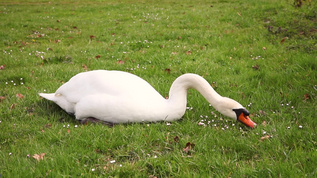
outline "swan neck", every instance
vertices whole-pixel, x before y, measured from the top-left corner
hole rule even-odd
[[[170,102],[174,104],[180,104],[184,106],[186,109],[187,99],[187,90],[192,88],[195,89],[201,93],[204,97],[213,107],[217,108],[217,103],[219,103],[220,102],[222,98],[211,86],[204,78],[198,75],[194,74],[184,74],[177,78],[173,83],[170,90],[169,97]]]

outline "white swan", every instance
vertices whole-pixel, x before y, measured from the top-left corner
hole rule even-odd
[[[94,120],[98,120],[103,122],[116,123],[166,121],[171,121],[179,119],[183,116],[186,110],[187,98],[187,90],[193,88],[199,91],[214,108],[224,115],[236,120],[240,121],[250,127],[255,127],[256,125],[249,117],[249,112],[239,103],[229,98],[220,96],[209,84],[205,79],[198,75],[194,74],[186,74],[182,75],[175,80],[172,85],[169,92],[169,100],[162,97],[148,82],[137,76],[126,72],[118,71],[96,70],[87,72],[80,73],[71,78],[68,82],[64,84],[54,93],[47,94],[43,93],[39,93],[40,96],[54,102],[67,112],[75,114],[76,119],[83,122]]]

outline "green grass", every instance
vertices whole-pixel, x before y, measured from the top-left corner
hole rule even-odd
[[[316,2],[304,5],[300,8],[294,8],[291,1],[203,1],[141,1],[136,0],[110,1],[34,1],[0,1],[0,34],[1,44],[0,65],[6,65],[0,71],[0,153],[0,177],[75,177],[79,176],[92,177],[155,177],[317,177],[316,97],[317,83],[316,33],[317,19]],[[169,87],[175,78],[184,73],[192,72],[201,75],[208,80],[221,95],[230,97],[238,101],[250,110],[252,118],[259,126],[255,129],[247,129],[242,125],[222,116],[213,109],[198,92],[190,89],[188,97],[188,106],[194,108],[187,111],[182,120],[169,124],[164,122],[154,123],[120,125],[110,128],[103,125],[79,125],[72,116],[68,115],[53,103],[40,98],[37,92],[53,92],[63,83],[79,72],[96,69],[121,70],[136,74],[148,81],[164,96],[168,95]],[[187,153],[182,150],[188,142],[196,145]],[[32,155],[46,153],[44,160],[36,161]],[[207,126],[199,126],[198,122],[204,119]],[[266,134],[272,138],[260,140]]]

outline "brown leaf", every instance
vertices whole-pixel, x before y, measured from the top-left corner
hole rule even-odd
[[[18,93],[17,95],[16,93],[16,97],[19,97],[17,98],[22,99],[24,96],[22,94]]]
[[[61,42],[61,40],[56,40],[53,42],[57,43]]]
[[[97,59],[98,59],[102,56],[98,55],[94,57],[96,58]]]
[[[266,115],[266,112],[262,110],[259,110],[259,114],[264,115]]]
[[[259,70],[259,65],[257,64],[251,67],[254,68],[252,69]]]
[[[165,70],[169,75],[171,71],[171,69],[167,68],[166,68]]]
[[[15,109],[16,104],[12,104],[10,107],[11,111],[13,109]]]
[[[5,69],[5,65],[1,65],[0,68],[0,70],[4,70]]]
[[[186,55],[190,55],[191,53],[191,51],[186,51]]]
[[[270,136],[268,135],[264,135],[266,136],[261,137],[261,141],[263,141],[270,138]]]
[[[185,147],[184,149],[183,147],[183,151],[186,153],[187,153],[193,149],[195,145],[196,144],[192,143],[188,142]]]
[[[120,64],[124,64],[125,62],[121,60],[118,60],[117,63]]]
[[[281,44],[285,42],[286,39],[288,39],[288,37],[284,37],[280,42]]]
[[[178,143],[179,143],[179,137],[177,136],[175,136],[174,139],[175,142]]]
[[[266,122],[265,120],[264,122],[263,120],[262,125],[265,127],[267,123]]]
[[[84,64],[82,64],[83,69],[86,71],[87,71],[88,67]]]
[[[309,100],[310,98],[310,96],[307,92],[304,96],[304,100]]]
[[[90,35],[90,38],[91,40],[96,37],[94,35]]]
[[[46,153],[42,153],[40,154],[34,154],[32,157],[38,161],[39,161],[43,160],[45,155],[46,155]]]
[[[172,52],[173,55],[176,55],[178,53],[176,52]]]
[[[0,96],[0,102],[4,100],[6,98],[4,96]]]
[[[48,123],[50,124],[47,124],[43,127],[47,128],[51,128],[52,126],[52,124]]]

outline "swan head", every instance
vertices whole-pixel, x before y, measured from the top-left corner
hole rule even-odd
[[[215,107],[217,110],[226,116],[227,116],[238,121],[243,123],[244,124],[249,127],[254,128],[257,124],[250,119],[249,116],[250,114],[248,110],[241,105],[241,104],[234,100],[226,97],[222,97],[222,102],[219,102]]]
[[[233,110],[236,114],[237,121],[241,122],[246,125],[252,128],[254,128],[257,124],[250,119],[249,116],[249,111],[244,108],[241,108],[237,109],[233,109]]]

